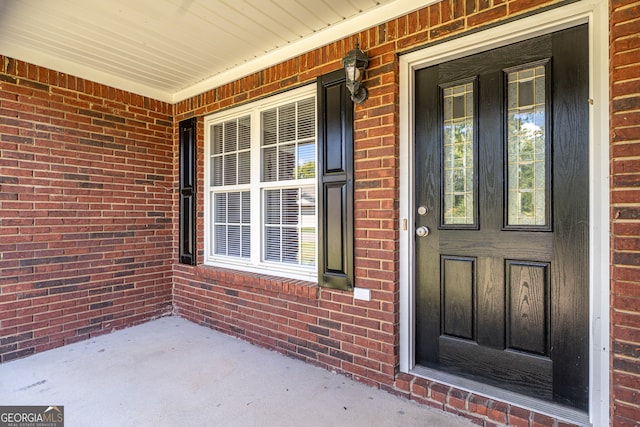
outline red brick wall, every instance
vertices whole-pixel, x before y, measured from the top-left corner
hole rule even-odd
[[[174,105],[170,105],[0,56],[0,361],[5,361],[136,323],[168,312],[173,300],[176,314],[308,362],[335,370],[366,383],[469,418],[480,425],[564,425],[557,420],[409,375],[398,373],[398,139],[398,52],[558,2],[543,0],[448,0],[358,34],[362,46],[372,58],[367,74],[370,99],[356,108],[356,286],[372,289],[372,302],[354,301],[350,293],[316,288],[316,284],[198,266],[172,265],[175,255],[177,199],[175,195],[178,120],[199,116],[307,82],[340,67],[340,59],[355,43],[356,35]],[[611,0],[612,312],[612,420],[615,426],[636,425],[640,417],[640,299],[640,200],[638,193],[640,170],[640,27],[638,3],[630,0]],[[199,183],[204,182],[202,120],[199,124]],[[203,262],[203,215],[198,216],[199,262]]]
[[[172,142],[173,122],[171,105],[0,56],[0,361],[7,361],[143,321],[170,311],[173,255],[173,163]]]
[[[637,426],[640,421],[640,182],[640,5],[637,1],[621,0],[611,0],[610,5],[610,30],[611,124],[611,168],[612,240],[611,299],[612,373],[611,380],[612,386],[611,405],[613,426]]]
[[[366,84],[369,89],[369,100],[355,108],[355,256],[356,286],[371,289],[371,302],[353,300],[353,293],[317,288],[316,284],[203,266],[177,266],[174,281],[174,309],[178,315],[319,366],[337,371],[359,381],[471,419],[481,425],[511,424],[515,425],[558,426],[567,425],[549,417],[406,374],[399,374],[399,227],[398,70],[397,53],[481,25],[552,3],[543,1],[484,1],[445,1],[371,29],[181,102],[175,105],[175,122],[194,116],[201,116],[291,87],[314,81],[317,76],[340,68],[343,55],[354,46],[357,37],[370,58]],[[198,160],[199,174],[199,212],[203,212],[204,151],[203,124],[200,119]],[[202,214],[198,220],[199,263],[203,262],[204,224]]]

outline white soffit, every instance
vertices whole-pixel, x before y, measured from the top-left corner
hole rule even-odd
[[[0,5],[0,54],[72,75],[168,102],[177,102],[376,25],[424,7],[434,1],[403,0],[49,0],[1,0]]]

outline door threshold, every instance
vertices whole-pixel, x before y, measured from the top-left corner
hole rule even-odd
[[[588,413],[531,397],[508,391],[489,385],[433,369],[421,366],[416,366],[409,372],[410,374],[450,386],[475,394],[507,403],[538,413],[581,426],[591,426]]]

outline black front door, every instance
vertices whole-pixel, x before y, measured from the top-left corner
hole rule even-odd
[[[416,238],[415,243],[416,313],[416,363],[519,393],[584,410],[588,410],[588,309],[589,305],[588,256],[588,118],[588,27],[583,25],[417,71],[415,101]]]

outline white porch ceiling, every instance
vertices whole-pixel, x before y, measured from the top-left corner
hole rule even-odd
[[[434,1],[416,0],[0,0],[0,54],[168,102],[176,102],[313,49],[422,7]]]

